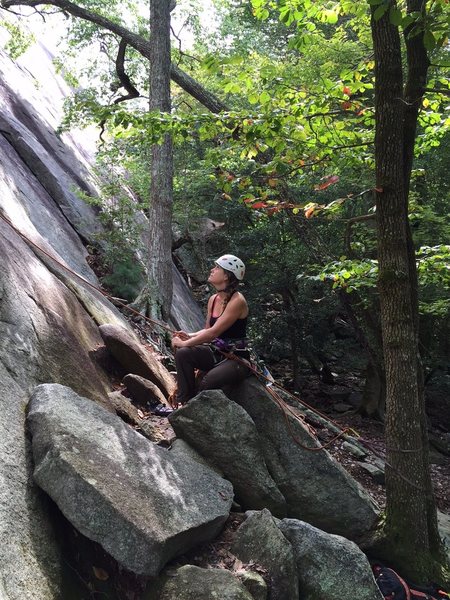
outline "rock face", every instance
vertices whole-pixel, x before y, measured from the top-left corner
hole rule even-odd
[[[294,435],[304,446],[317,447],[318,443],[299,423],[289,416],[291,430],[286,425],[286,417],[262,385],[254,378],[248,378],[239,387],[227,389],[227,395],[244,408],[254,422],[260,438],[268,471],[286,500],[289,516],[306,521],[328,532],[344,535],[352,539],[356,539],[373,527],[378,517],[376,505],[359,484],[325,451],[308,451],[294,441]]]
[[[112,324],[106,324],[99,327],[100,332],[107,348],[118,362],[125,368],[128,373],[138,375],[149,380],[162,390],[166,397],[170,396],[173,392],[175,388],[175,382],[173,378],[152,353],[145,349],[131,332],[124,327],[117,326]]]
[[[96,132],[88,139],[81,131],[59,135],[54,132],[61,119],[63,98],[71,92],[61,76],[56,75],[51,53],[40,44],[35,44],[20,59],[20,64],[11,60],[4,52],[5,30],[0,27],[0,262],[0,388],[1,396],[0,443],[0,538],[9,542],[0,544],[0,597],[10,600],[54,600],[59,597],[62,577],[60,550],[52,530],[44,496],[33,482],[31,451],[24,424],[26,403],[33,388],[40,383],[54,382],[66,384],[82,395],[108,406],[109,380],[96,362],[95,355],[102,342],[97,326],[106,323],[127,325],[119,312],[101,293],[82,283],[54,261],[52,257],[97,287],[98,282],[86,259],[89,254],[84,244],[97,243],[96,235],[103,230],[95,209],[81,200],[78,190],[95,195],[96,183],[89,171]],[[200,311],[188,293],[186,285],[178,273],[174,302],[181,307],[177,316],[179,329],[195,329],[194,320],[201,325]],[[18,235],[23,234],[48,254],[43,253]],[[190,315],[186,323],[182,320],[186,312]]]
[[[91,401],[80,397],[68,388],[54,383],[36,387],[30,402],[28,423],[32,436],[33,455],[35,464],[34,477],[39,486],[49,494],[72,524],[87,537],[98,542],[125,568],[139,574],[156,576],[168,560],[197,544],[215,538],[228,516],[233,494],[231,484],[197,462],[189,459],[173,458],[169,451],[156,446],[132,430],[119,419]]]
[[[190,565],[186,565],[175,570],[171,570],[162,580],[150,590],[144,600],[210,600],[214,599],[221,600],[255,600],[240,581],[228,571],[221,569],[205,569]]]
[[[292,519],[284,519],[279,526],[281,531],[292,544],[299,577],[302,600],[353,600],[357,598],[363,600],[383,600],[383,596],[376,585],[371,568],[365,556],[354,543],[340,536],[328,534],[306,523]]]
[[[25,410],[30,391],[39,383],[49,381],[69,384],[80,393],[106,404],[107,378],[90,357],[101,342],[97,327],[69,289],[43,265],[21,238],[4,222],[0,220],[0,395],[1,401],[0,438],[0,538],[9,542],[0,544],[0,579],[5,590],[4,598],[10,600],[44,600],[57,598],[61,579],[59,548],[55,540],[42,498],[31,478],[32,467],[29,445],[24,426]],[[115,319],[115,309],[109,309],[110,319]],[[4,164],[3,157],[0,166],[0,193],[1,189],[1,169]],[[14,211],[14,205],[9,204],[8,208]],[[16,181],[20,185],[20,171]]]
[[[261,442],[253,421],[242,407],[228,399],[222,391],[214,390],[203,392],[168,418],[176,434],[194,448],[213,465],[224,473],[225,477],[232,482],[238,502],[245,508],[257,509],[268,508],[277,516],[286,516],[286,503],[268,471],[263,456]]]
[[[31,390],[42,381],[66,383],[82,394],[106,404],[107,378],[91,357],[102,341],[91,315],[95,309],[97,321],[124,323],[117,310],[101,295],[74,281],[71,286],[67,273],[53,261],[23,240],[11,225],[0,218],[0,380],[1,402],[0,441],[0,538],[9,542],[0,544],[0,578],[3,598],[10,600],[52,600],[58,597],[62,578],[60,550],[54,536],[43,497],[33,482],[30,447],[24,429],[25,407]],[[89,188],[88,173],[73,151],[58,138],[47,118],[52,112],[29,73],[15,64],[0,49],[0,214],[10,221],[15,228],[48,253],[92,283],[98,283],[86,260],[87,252],[81,240],[90,240],[99,229],[96,213],[73,192],[76,187]],[[33,61],[42,63],[42,54],[33,54]],[[45,116],[38,111],[45,106]]]
[[[253,512],[241,526],[238,531],[232,548],[233,553],[242,561],[246,563],[256,563],[266,569],[268,582],[268,600],[298,600],[299,594],[297,568],[291,544],[287,540],[281,533],[269,511],[266,509],[259,512]]]

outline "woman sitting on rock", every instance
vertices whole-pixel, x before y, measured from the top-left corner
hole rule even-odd
[[[227,254],[217,259],[207,281],[216,289],[216,293],[209,298],[205,328],[194,333],[176,332],[172,340],[172,346],[177,350],[175,354],[178,386],[177,397],[178,403],[185,404],[200,390],[219,389],[228,384],[235,383],[245,378],[249,372],[248,367],[237,361],[227,358],[215,349],[216,348],[232,353],[240,359],[248,360],[249,354],[246,348],[246,331],[248,308],[245,298],[238,290],[239,282],[243,280],[245,272],[244,263],[235,255]],[[195,375],[196,368],[205,373],[197,391]]]

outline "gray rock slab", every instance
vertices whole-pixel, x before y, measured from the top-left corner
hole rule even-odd
[[[32,480],[32,463],[31,447],[25,435],[24,416],[28,396],[14,379],[0,359],[0,459],[0,600],[53,600],[58,597],[62,579],[61,556],[41,493]]]
[[[176,330],[182,330],[190,332],[199,330],[204,327],[205,318],[200,309],[198,304],[195,300],[189,287],[174,264],[172,267],[173,281],[173,294],[171,312],[171,323]]]
[[[291,544],[280,531],[275,520],[267,509],[257,512],[253,512],[239,528],[231,548],[232,552],[244,563],[256,563],[261,566],[267,571],[268,591],[268,600],[298,600],[299,594],[297,568]]]
[[[170,396],[173,392],[175,388],[175,381],[169,372],[153,354],[150,350],[147,350],[129,330],[114,324],[105,324],[98,328],[107,348],[116,359],[125,369],[129,373],[141,376],[151,381],[163,392],[166,397]]]
[[[284,519],[279,523],[279,528],[292,545],[299,575],[300,597],[304,600],[353,600],[357,598],[363,600],[384,600],[375,582],[370,565],[366,557],[359,549],[356,544],[342,537],[326,533],[306,523],[293,519]]]
[[[94,195],[96,187],[79,150],[71,135],[56,136],[55,129],[59,126],[64,98],[70,94],[70,90],[61,77],[50,71],[46,72],[45,85],[37,85],[27,69],[21,69],[3,54],[0,58],[0,76],[3,80],[0,92],[0,103],[2,107],[2,131],[21,158],[32,170],[33,175],[52,197],[61,211],[77,232],[89,241],[95,241],[96,234],[102,230],[94,208],[86,203],[76,192],[77,188]],[[50,65],[53,57],[38,44],[33,49],[31,62]],[[57,78],[59,85],[51,98],[45,97],[44,92],[54,85]],[[84,136],[78,132],[78,140]]]
[[[133,374],[129,374],[124,377],[123,382],[134,401],[140,404],[144,405],[148,404],[152,405],[156,405],[161,403],[166,404],[166,400],[165,397],[160,390],[154,383],[147,379]]]
[[[186,565],[177,569],[171,570],[155,584],[151,588],[145,596],[145,600],[254,600],[253,596],[249,593],[243,584],[229,571],[222,569],[206,569],[191,565]]]
[[[84,535],[97,542],[123,566],[134,573],[156,576],[168,560],[200,543],[215,538],[228,516],[233,496],[232,485],[195,461],[179,457],[174,460],[169,451],[154,445],[116,417],[96,404],[79,396],[69,388],[54,383],[37,386],[31,397],[27,422],[31,433],[35,466],[34,477],[39,486],[49,494],[69,521]]]
[[[302,446],[316,448],[320,445],[297,420],[285,415],[261,383],[254,378],[248,378],[241,385],[225,390],[228,396],[243,407],[255,423],[262,445],[265,460],[270,474],[286,500],[288,507],[288,516],[306,521],[328,532],[345,535],[352,539],[356,539],[374,526],[378,517],[378,507],[368,494],[325,450],[309,451]],[[286,419],[291,423],[289,428]]]
[[[226,478],[232,482],[238,502],[246,509],[256,509],[269,508],[276,516],[286,516],[286,502],[267,470],[262,448],[262,442],[252,419],[243,408],[225,396],[221,390],[210,390],[201,393],[183,407],[175,411],[169,416],[169,420],[177,436],[184,440],[212,464],[223,472]]]
[[[30,391],[38,383],[50,381],[68,384],[81,394],[93,398],[106,405],[109,382],[105,374],[90,356],[102,342],[98,329],[72,292],[50,272],[17,234],[4,221],[0,221],[0,356],[6,368],[23,389]]]

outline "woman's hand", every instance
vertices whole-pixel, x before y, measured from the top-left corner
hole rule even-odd
[[[177,337],[181,339],[182,340],[187,340],[190,338],[190,334],[187,333],[183,331],[175,331],[173,335],[173,337]]]
[[[186,341],[189,337],[186,338],[186,340],[184,340],[179,337],[175,335],[172,339],[171,344],[173,349],[174,348],[180,348],[185,347],[186,343]]]

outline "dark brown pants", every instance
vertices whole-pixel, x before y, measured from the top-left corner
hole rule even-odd
[[[212,389],[220,389],[227,385],[236,383],[242,380],[249,374],[249,370],[246,366],[231,359],[226,359],[215,366],[214,354],[209,346],[205,345],[201,345],[193,347],[178,348],[175,355],[178,387],[177,396],[178,403],[184,404],[198,393],[198,391]],[[196,390],[195,369],[206,372]]]

